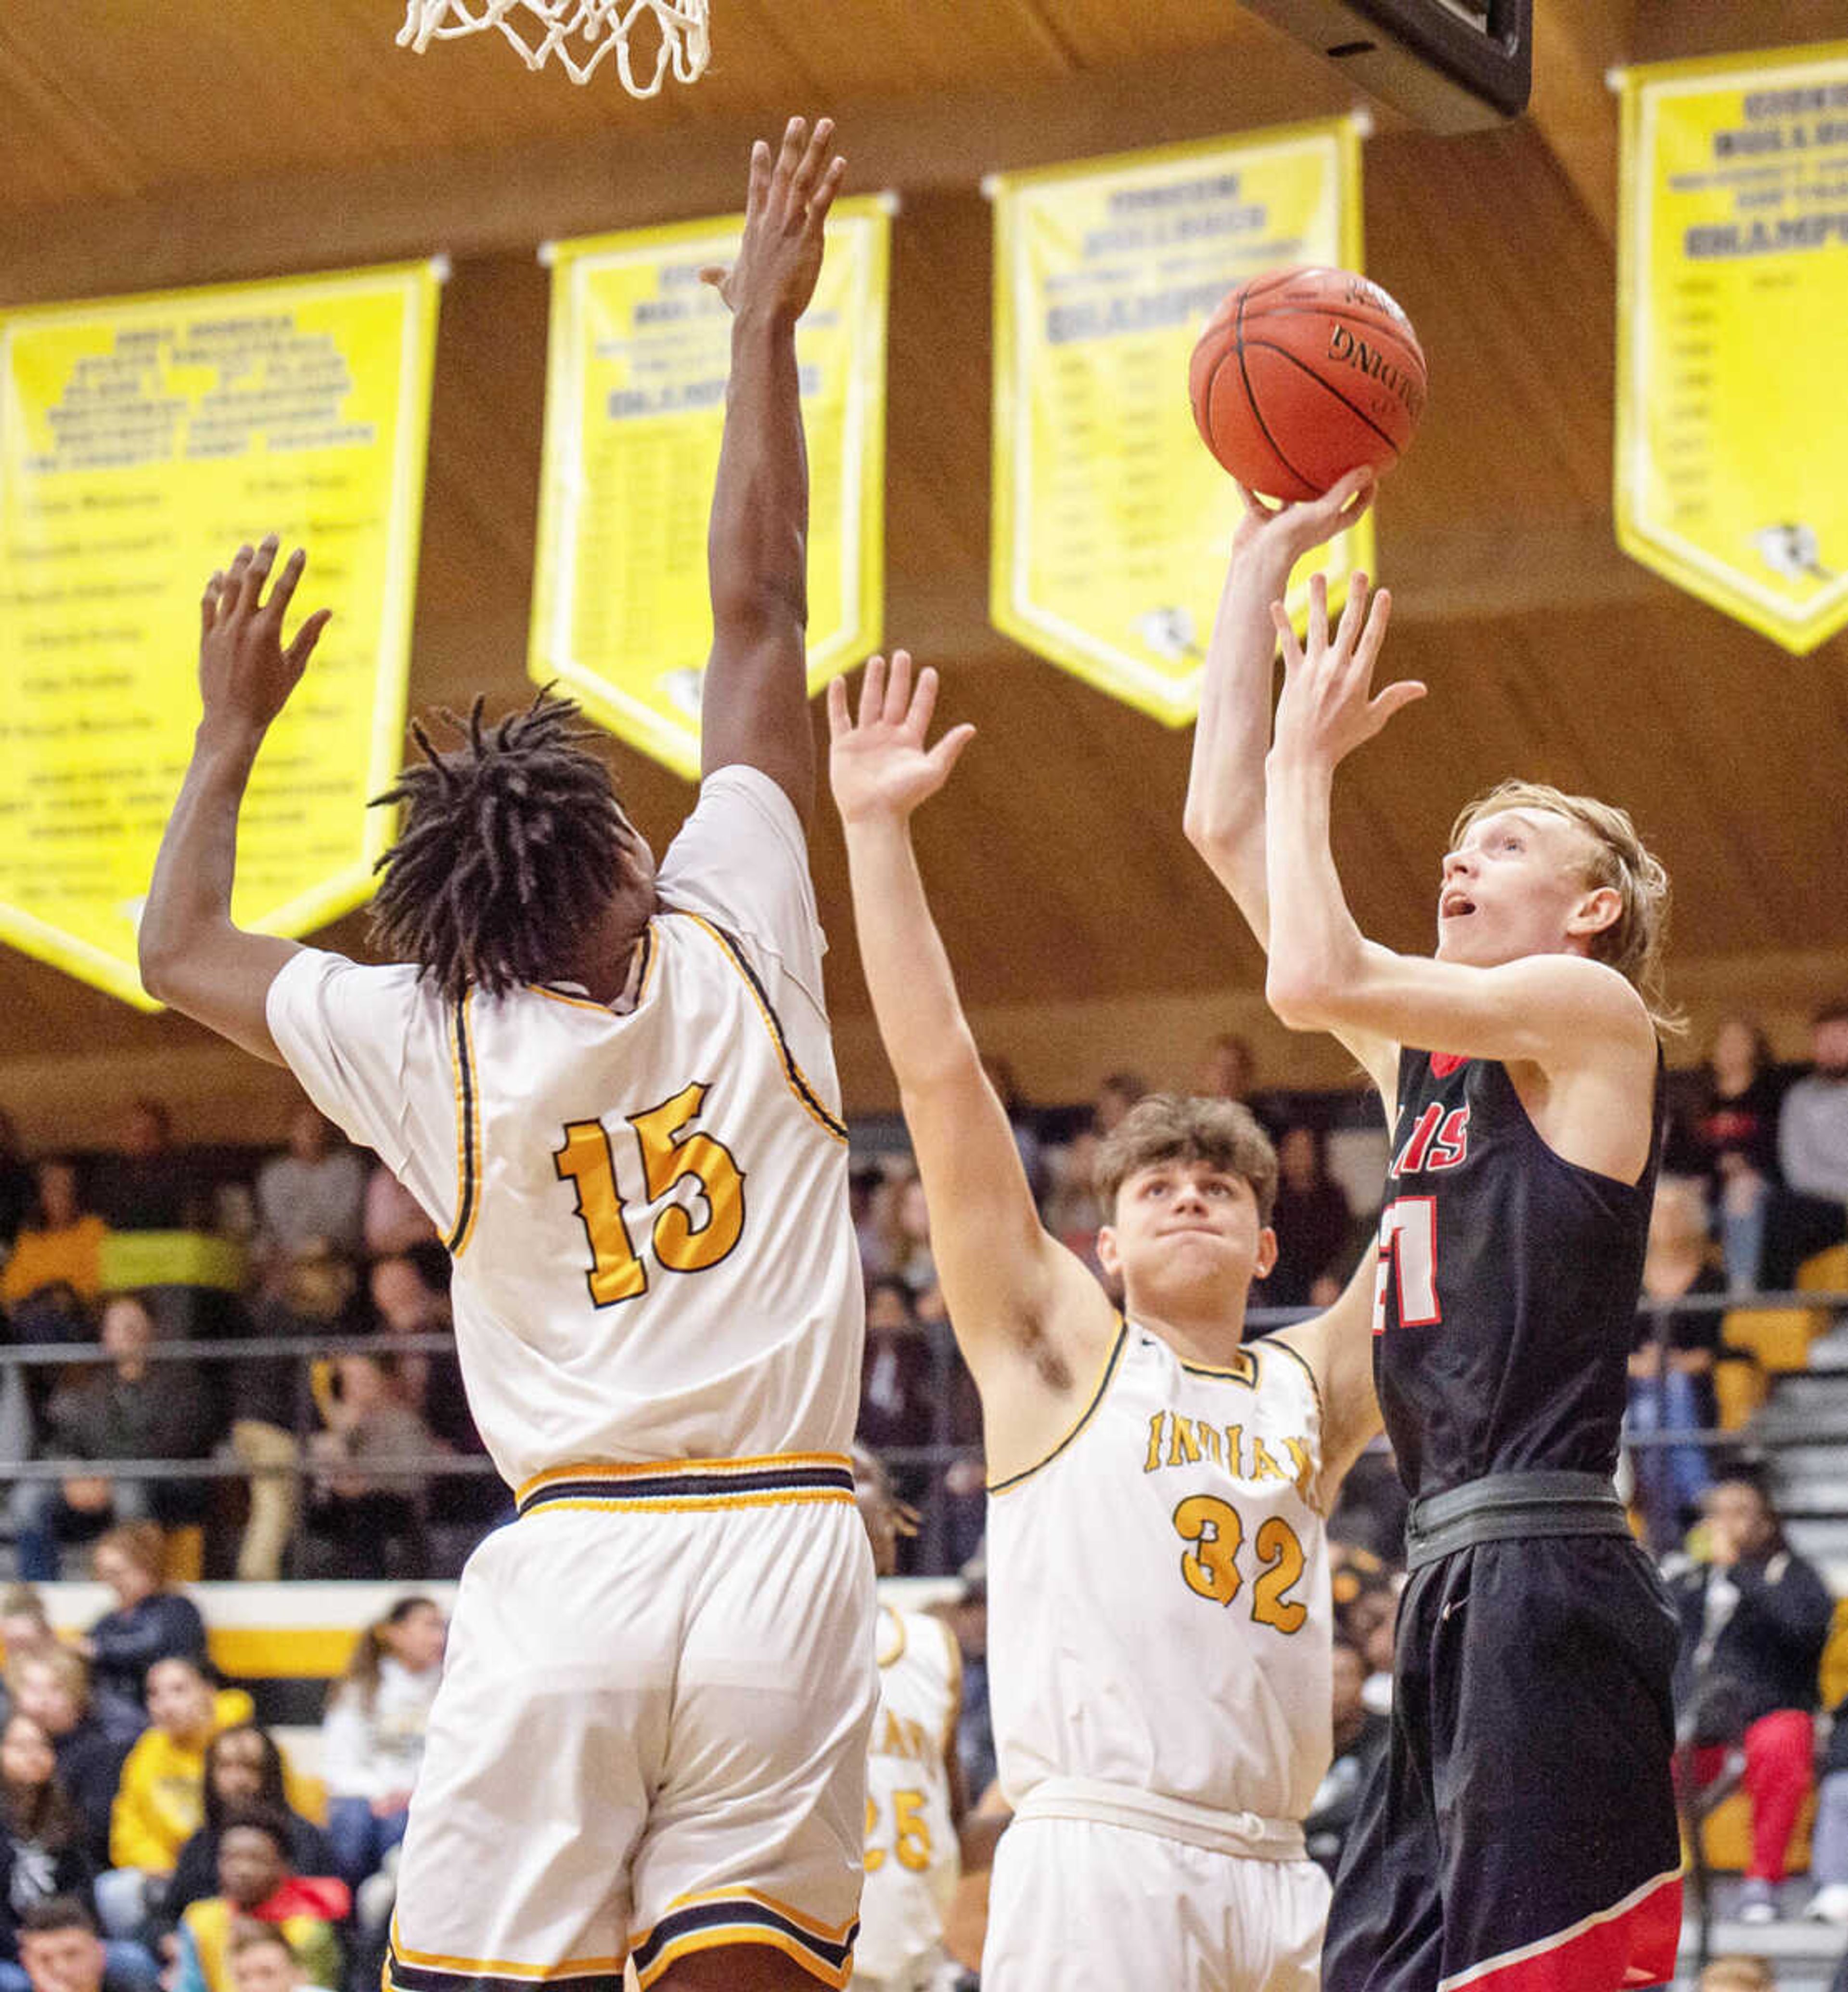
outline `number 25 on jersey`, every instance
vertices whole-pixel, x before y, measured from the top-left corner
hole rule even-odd
[[[744,1175],[730,1151],[716,1137],[688,1131],[699,1114],[709,1087],[695,1082],[654,1108],[626,1117],[640,1149],[646,1205],[656,1204],[691,1177],[705,1209],[702,1222],[683,1204],[674,1202],[656,1215],[649,1233],[654,1257],[664,1271],[686,1274],[719,1264],[736,1247],[745,1223]],[[569,1122],[553,1159],[557,1175],[576,1185],[576,1208],[590,1247],[592,1263],[586,1277],[592,1301],[599,1309],[637,1298],[649,1290],[648,1271],[635,1250],[617,1175],[617,1161],[608,1131],[601,1120]]]

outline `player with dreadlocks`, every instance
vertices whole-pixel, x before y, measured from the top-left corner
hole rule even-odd
[[[815,779],[804,659],[807,485],[794,329],[819,275],[825,219],[842,175],[828,124],[794,120],[777,155],[755,147],[738,261],[705,273],[733,312],[731,381],[709,535],[715,637],[704,683],[701,799],[658,868],[562,701],[548,697],[494,724],[478,701],[449,746],[414,728],[419,753],[389,796],[405,812],[375,901],[377,933],[401,965],[376,967],[237,929],[229,916],[237,816],[257,749],[307,663],[326,616],[311,616],[285,648],[282,619],[303,567],[297,551],[267,589],[277,543],[244,548],[206,590],[200,668],[204,718],[157,865],[140,936],[150,992],[295,1073],[319,1107],[378,1153],[442,1226],[453,1258],[456,1332],[472,1410],[521,1517],[478,1548],[466,1572],[403,1853],[385,1984],[396,1992],[480,1992],[512,1982],[569,1979],[575,1992],[616,1992],[624,1972],[674,1992],[772,1992],[850,1976],[860,1881],[868,1729],[876,1700],[874,1597],[847,1449],[856,1407],[863,1314],[804,834]]]

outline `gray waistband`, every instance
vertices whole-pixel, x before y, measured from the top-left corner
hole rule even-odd
[[[1576,1536],[1629,1536],[1627,1513],[1608,1479],[1593,1473],[1539,1470],[1491,1475],[1412,1503],[1406,1537],[1408,1569],[1413,1571],[1464,1547],[1488,1542]]]

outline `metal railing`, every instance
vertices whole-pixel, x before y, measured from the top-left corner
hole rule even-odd
[[[302,1496],[312,1484],[339,1477],[339,1463],[311,1458],[309,1441],[320,1427],[311,1376],[315,1364],[346,1354],[454,1356],[455,1343],[449,1334],[389,1335],[332,1332],[324,1335],[155,1341],[145,1351],[145,1361],[209,1366],[285,1359],[295,1363],[292,1459],[264,1462],[220,1454],[200,1458],[97,1460],[62,1456],[0,1460],[0,1482],[53,1482],[77,1479],[169,1482],[292,1479]],[[898,1332],[929,1345],[930,1430],[915,1442],[877,1448],[890,1468],[924,1470],[917,1563],[922,1572],[944,1574],[972,1543],[952,1542],[956,1499],[948,1488],[948,1470],[961,1462],[980,1468],[982,1449],[974,1438],[958,1436],[955,1424],[960,1360],[948,1323],[917,1324]],[[1675,1315],[1785,1308],[1837,1315],[1848,1311],[1848,1292],[1778,1291],[1696,1294],[1640,1302],[1638,1315],[1653,1324],[1653,1340],[1664,1352],[1662,1384],[1665,1409],[1669,1325]],[[440,1482],[496,1476],[493,1463],[483,1455],[439,1451],[391,1455],[355,1465],[384,1482],[427,1479],[439,1484],[427,1520],[450,1530],[469,1526],[442,1511]],[[113,1364],[94,1341],[0,1345],[0,1373],[37,1369],[101,1370]],[[1750,1433],[1714,1427],[1672,1425],[1662,1420],[1655,1429],[1626,1436],[1631,1451],[1699,1445],[1711,1451],[1751,1444]],[[1848,1427],[1789,1419],[1779,1424],[1779,1445],[1848,1441]],[[1311,1308],[1259,1308],[1246,1316],[1249,1336],[1313,1315]],[[309,1500],[298,1499],[288,1565],[299,1570],[313,1512]],[[226,1393],[230,1420],[237,1418],[234,1383]]]

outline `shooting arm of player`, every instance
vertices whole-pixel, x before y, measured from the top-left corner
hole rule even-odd
[[[1331,1510],[1342,1482],[1368,1443],[1383,1427],[1374,1383],[1372,1319],[1378,1263],[1375,1251],[1367,1250],[1340,1296],[1324,1314],[1276,1330],[1274,1339],[1286,1342],[1303,1358],[1314,1375],[1322,1404],[1321,1467],[1317,1489],[1317,1506],[1324,1515]]]
[[[1606,1047],[1624,1059],[1654,1057],[1654,1035],[1636,991],[1612,967],[1574,954],[1539,953],[1486,968],[1398,953],[1365,939],[1350,912],[1333,858],[1330,840],[1331,784],[1337,765],[1426,691],[1422,684],[1405,680],[1371,692],[1372,672],[1389,616],[1390,596],[1382,591],[1367,613],[1356,590],[1331,636],[1322,576],[1314,579],[1307,651],[1297,641],[1279,604],[1272,612],[1283,641],[1286,677],[1268,762],[1267,882],[1273,918],[1266,994],[1272,1010],[1290,1028],[1359,1032],[1434,1051],[1556,1068],[1587,1066]]]
[[[138,933],[139,969],[148,993],[268,1061],[282,1063],[266,1021],[267,992],[277,972],[299,949],[294,942],[241,931],[230,917],[239,814],[255,759],[266,733],[300,677],[331,612],[319,609],[305,621],[286,649],[281,642],[282,622],[306,562],[297,549],[264,600],[261,596],[278,547],[272,534],[256,549],[241,547],[227,571],[213,575],[203,598],[200,675],[203,712],[191,761],[160,846]]]
[[[1354,524],[1372,503],[1375,483],[1370,469],[1351,472],[1315,502],[1273,508],[1240,486],[1245,513],[1234,537],[1231,556],[1207,654],[1184,821],[1185,834],[1234,901],[1262,950],[1269,947],[1269,904],[1266,872],[1266,759],[1271,738],[1271,695],[1278,638],[1270,605],[1283,595],[1291,572],[1304,554]],[[1396,1080],[1397,1047],[1388,1041],[1352,1030],[1337,1035],[1389,1098]],[[1357,576],[1353,585],[1364,593],[1365,578]]]
[[[814,802],[815,750],[808,704],[806,667],[808,474],[795,346],[795,325],[812,295],[822,261],[824,223],[845,170],[842,159],[827,156],[832,121],[818,120],[811,136],[800,118],[790,120],[773,166],[770,147],[760,140],[753,147],[743,237],[734,265],[702,270],[734,312],[727,405],[709,528],[709,566],[715,635],[702,687],[702,773],[739,762],[754,766],[784,789],[806,827]]]
[[[829,685],[830,781],[844,827],[860,955],[883,1042],[897,1078],[931,1216],[931,1247],[955,1332],[992,1415],[1013,1386],[1031,1376],[1042,1393],[1053,1335],[1091,1331],[1098,1363],[1108,1345],[1114,1314],[1091,1276],[1043,1229],[1003,1107],[985,1075],[923,885],[909,830],[912,812],[942,786],[974,731],[967,724],[952,728],[927,752],[924,745],[937,694],[936,673],[925,669],[912,694],[908,655],[869,660],[863,682],[857,719],[850,718],[845,682]],[[989,1433],[991,1472],[1009,1470],[997,1461],[992,1423]],[[1061,1351],[1090,1370],[1086,1350]]]

